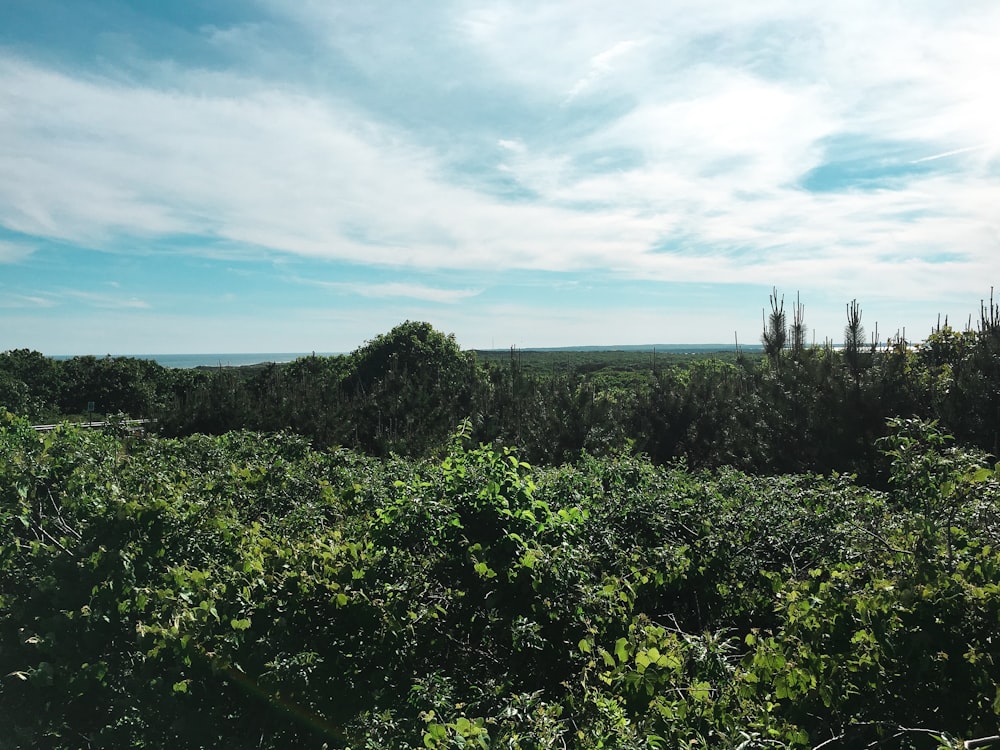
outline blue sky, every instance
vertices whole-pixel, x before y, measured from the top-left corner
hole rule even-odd
[[[858,298],[869,330],[923,337],[941,314],[962,326],[1000,279],[1000,4],[992,0],[828,3],[804,0],[629,2],[351,2],[255,0],[2,0],[0,9],[0,350],[27,346],[50,354],[101,353],[348,351],[405,319],[427,320],[468,347],[757,341],[772,285],[790,302],[800,292],[807,326],[817,341],[841,338],[848,301]]]

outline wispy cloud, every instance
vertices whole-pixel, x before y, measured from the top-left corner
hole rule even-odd
[[[570,102],[608,76],[617,60],[645,44],[644,40],[631,39],[622,41],[595,55],[591,58],[588,69],[585,75],[573,84],[564,102]]]
[[[480,294],[482,290],[470,289],[453,289],[432,287],[419,284],[400,282],[372,283],[356,282],[335,282],[294,278],[293,281],[309,284],[331,290],[371,298],[408,298],[439,303],[453,304]]]
[[[944,158],[980,150],[986,148],[985,144],[973,146],[955,149],[940,153],[916,159],[910,162],[912,164],[917,164],[930,161],[933,161]]]
[[[61,293],[63,297],[80,302],[89,307],[104,309],[128,309],[137,310],[151,308],[148,303],[135,297],[127,298],[79,290],[66,290]]]
[[[0,264],[13,263],[20,261],[28,257],[34,252],[35,248],[33,244],[0,240]]]
[[[26,295],[6,293],[0,289],[0,308],[12,309],[33,308],[49,308],[55,306],[56,303],[49,297],[37,295]]]

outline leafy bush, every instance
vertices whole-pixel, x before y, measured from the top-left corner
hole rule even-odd
[[[642,456],[582,457],[572,465],[533,469],[512,449],[470,445],[467,425],[434,460],[376,459],[341,449],[318,452],[300,437],[243,432],[178,439],[120,436],[65,427],[43,435],[7,413],[0,415],[0,712],[3,747],[413,747],[721,747],[906,746],[930,736],[899,732],[898,727],[928,727],[952,737],[995,733],[1000,708],[995,630],[1000,614],[999,476],[980,453],[951,447],[932,423],[894,422],[885,445],[889,491],[872,491],[845,475],[756,477],[734,470],[694,471],[682,464],[658,467]]]

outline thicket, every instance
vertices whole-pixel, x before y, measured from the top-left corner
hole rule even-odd
[[[982,452],[957,446],[932,423],[897,419],[880,445],[889,489],[877,492],[844,475],[753,476],[731,468],[710,472],[681,465],[659,466],[640,456],[580,457],[574,464],[533,469],[514,450],[472,444],[467,423],[436,459],[375,458],[344,449],[316,451],[301,436],[241,432],[174,439],[85,430],[67,425],[44,435],[5,412],[0,422],[0,747],[86,747],[765,748],[935,747],[996,733],[1000,706],[1000,505],[1000,474]]]

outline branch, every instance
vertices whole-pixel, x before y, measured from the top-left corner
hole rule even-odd
[[[896,731],[890,739],[895,739],[909,733],[926,734],[939,738],[944,734],[940,731],[923,728],[909,728],[882,722],[862,722],[849,725],[842,733],[828,739],[812,748],[812,750],[820,750],[828,746],[844,741],[850,730],[861,728],[883,728]],[[968,749],[982,747],[1000,739],[1000,737],[992,737],[966,741],[964,747]],[[874,748],[883,743],[885,739],[877,739],[864,746],[868,748]],[[969,743],[984,743],[970,745]]]
[[[851,524],[857,529],[869,535],[879,542],[889,551],[899,554],[912,556],[914,552],[897,548],[892,545],[885,539],[881,536],[873,531],[860,524]]]
[[[1000,743],[1000,735],[989,736],[965,741],[964,746],[965,750],[973,750],[991,745],[991,744]]]
[[[78,540],[82,540],[82,534],[78,531],[69,525],[62,515],[59,505],[56,501],[52,494],[51,489],[47,489],[47,494],[50,502],[56,515],[57,527],[73,536]]]
[[[941,736],[941,732],[934,730],[919,728],[907,728],[899,726],[895,734],[892,735],[891,739],[896,739],[908,733],[928,734],[937,738]],[[870,748],[875,748],[882,744],[883,740],[881,739],[874,740],[865,747]]]
[[[840,742],[844,737],[846,733],[842,733],[831,738],[815,746],[812,750],[820,750],[825,747],[834,743]]]

